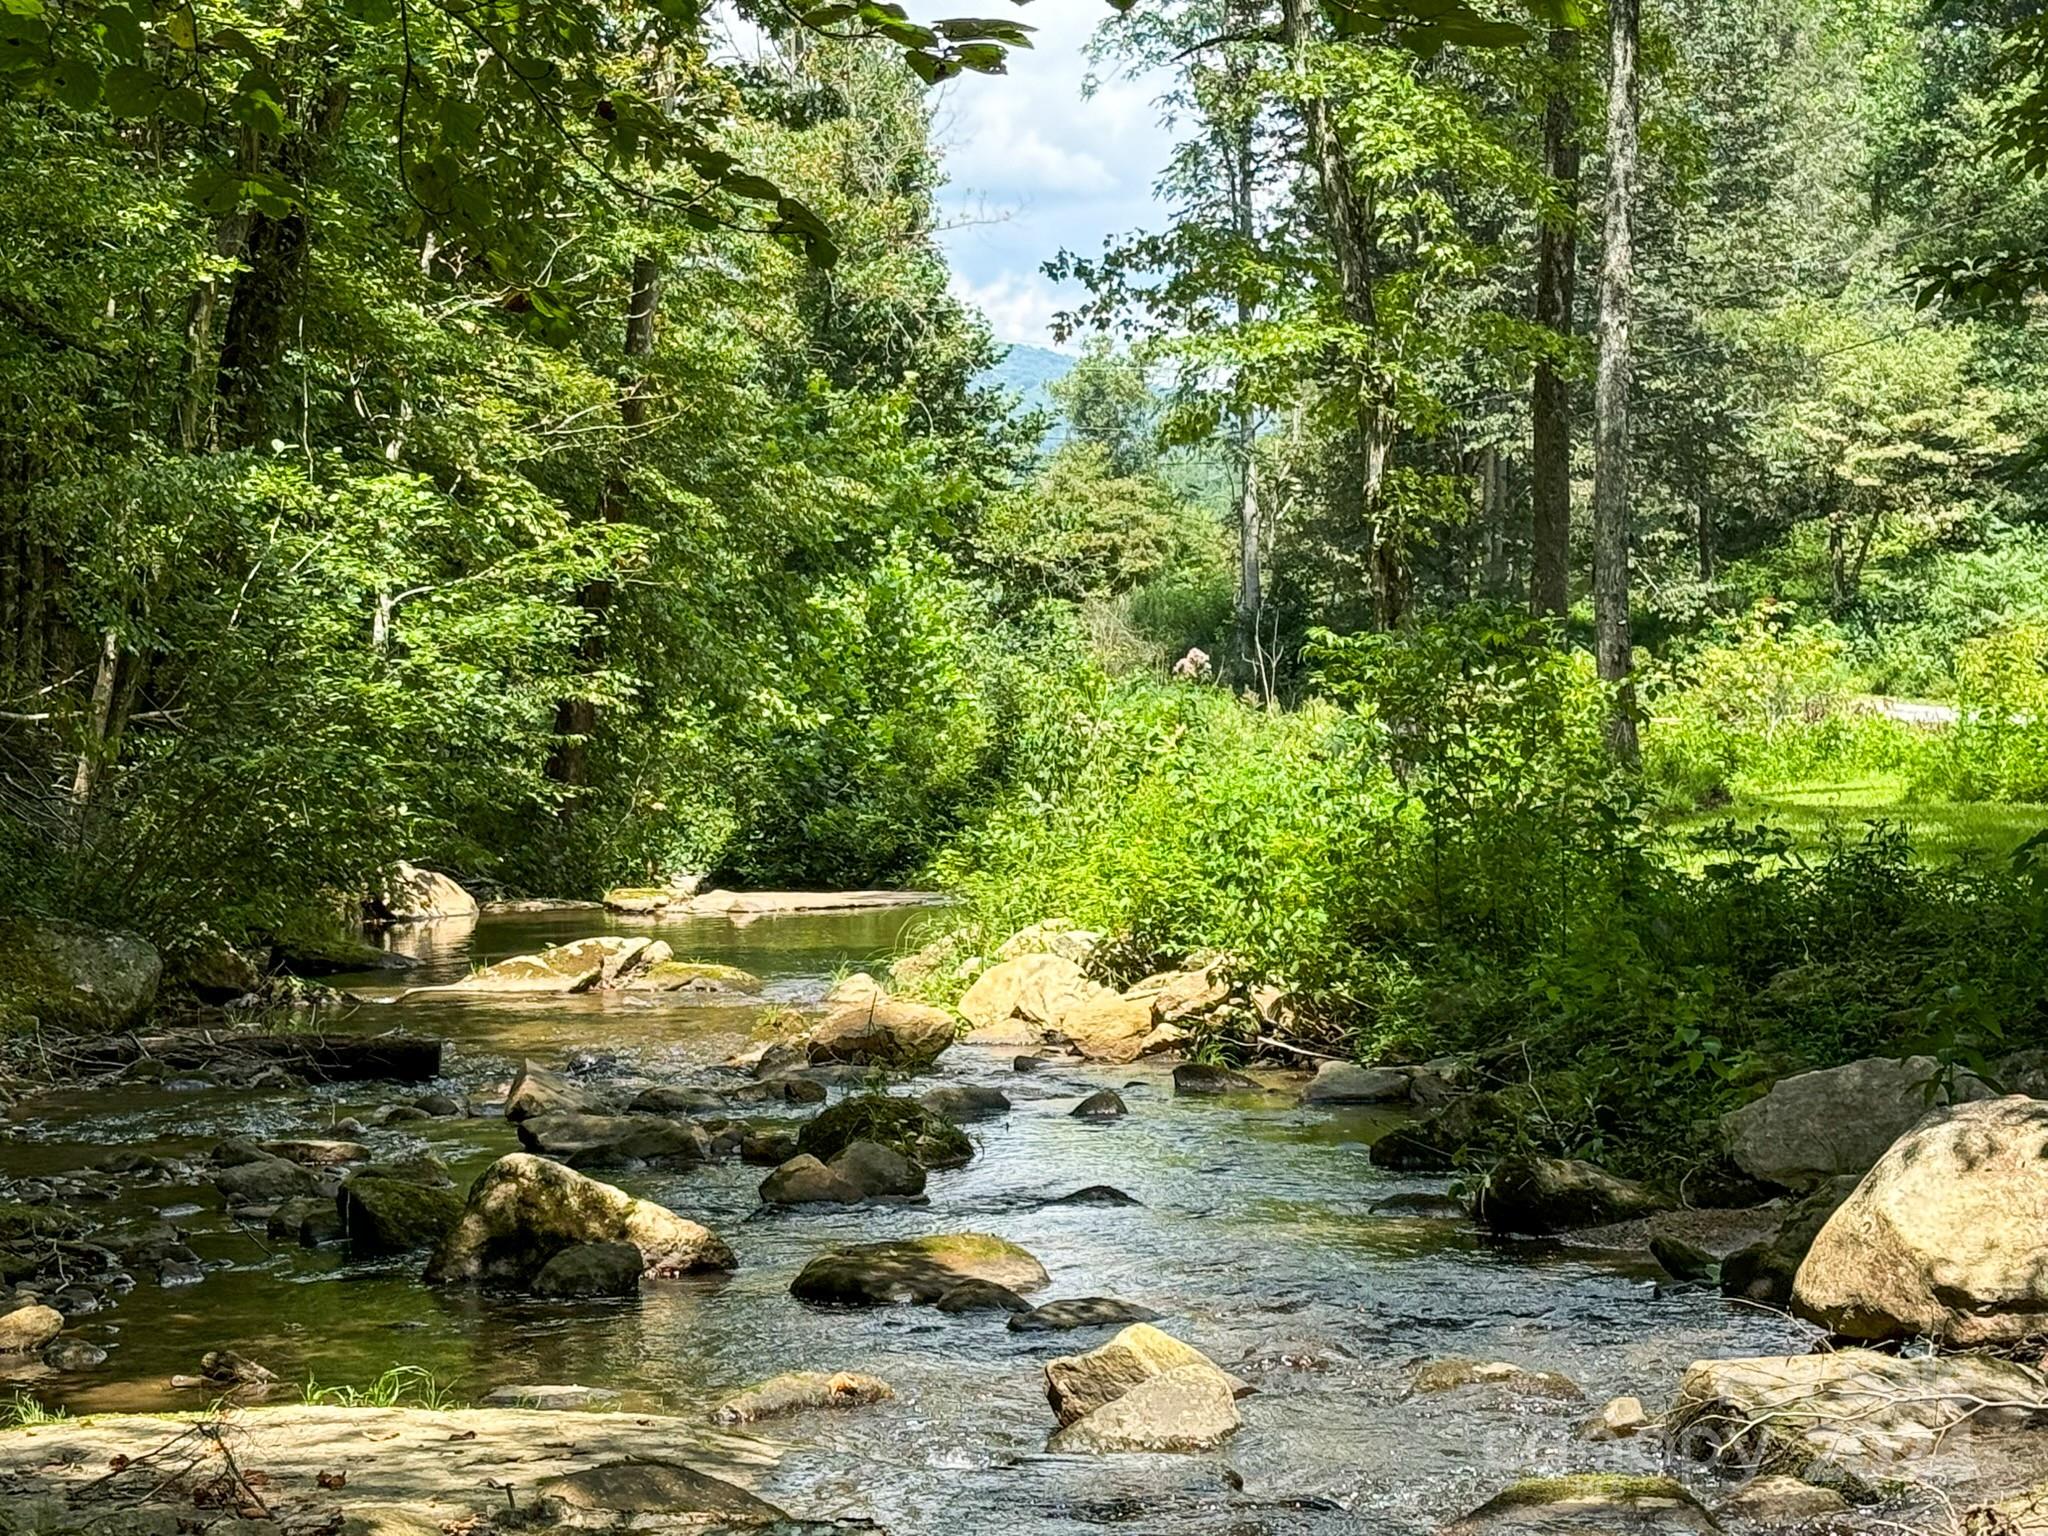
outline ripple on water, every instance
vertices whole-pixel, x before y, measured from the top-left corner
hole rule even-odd
[[[753,1192],[764,1170],[732,1164],[615,1179],[724,1233],[742,1260],[734,1276],[651,1284],[637,1301],[562,1305],[425,1290],[412,1260],[353,1265],[335,1253],[276,1252],[211,1209],[192,1219],[195,1246],[216,1270],[199,1286],[167,1291],[146,1284],[88,1325],[115,1352],[102,1372],[41,1385],[78,1409],[192,1406],[165,1385],[208,1348],[230,1343],[296,1381],[365,1383],[395,1363],[421,1365],[468,1399],[510,1382],[578,1382],[623,1390],[628,1408],[703,1413],[734,1391],[784,1369],[860,1369],[892,1382],[898,1400],[870,1411],[814,1414],[765,1428],[763,1438],[791,1450],[765,1491],[799,1513],[871,1518],[901,1536],[985,1530],[1075,1533],[1111,1528],[1229,1533],[1424,1532],[1522,1472],[1639,1469],[1647,1449],[1581,1444],[1572,1432],[1601,1397],[1625,1391],[1660,1400],[1692,1358],[1800,1347],[1792,1325],[1700,1295],[1660,1295],[1642,1266],[1549,1248],[1492,1244],[1457,1220],[1369,1212],[1375,1199],[1444,1185],[1371,1167],[1367,1146],[1389,1121],[1384,1111],[1305,1112],[1272,1095],[1178,1102],[1161,1067],[1010,1071],[1008,1054],[956,1048],[938,1077],[1000,1086],[1015,1102],[1008,1116],[969,1128],[980,1154],[967,1169],[932,1176],[928,1206],[762,1212]],[[1053,1279],[1044,1296],[1113,1295],[1158,1309],[1167,1327],[1255,1382],[1242,1431],[1222,1458],[1046,1458],[1042,1361],[1108,1337],[1013,1335],[998,1315],[814,1309],[791,1300],[787,1286],[804,1261],[830,1244],[974,1228],[998,1231],[1038,1254]],[[557,1065],[573,1050],[600,1048],[658,1079],[720,1061],[755,1036],[759,1006],[618,997],[427,1000],[361,1011],[350,1027],[436,1030],[450,1038],[448,1091],[489,1093],[525,1055]],[[375,1103],[357,1084],[292,1097],[142,1088],[42,1100],[9,1129],[7,1172],[57,1172],[121,1148],[190,1156],[224,1135],[271,1135],[330,1123]],[[769,1000],[818,998],[835,972],[888,955],[926,915],[890,912],[610,926],[666,938],[681,954],[738,965],[765,977]],[[415,933],[422,983],[606,926],[599,913],[487,918],[470,930]],[[1573,1376],[1592,1403],[1406,1394],[1412,1363],[1441,1353],[1507,1359]],[[515,1143],[501,1120],[417,1122],[367,1136],[379,1155],[431,1149],[465,1180]],[[1132,1114],[1107,1124],[1073,1120],[1071,1105],[1101,1086],[1118,1087]],[[192,1202],[191,1188],[131,1190],[114,1208],[137,1215]],[[1048,1203],[1093,1183],[1115,1185],[1140,1205]]]

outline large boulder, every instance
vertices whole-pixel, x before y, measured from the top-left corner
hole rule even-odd
[[[711,1151],[709,1138],[701,1128],[689,1122],[652,1114],[603,1115],[554,1112],[526,1117],[518,1122],[517,1131],[523,1148],[577,1168],[649,1165],[680,1166],[707,1160]]]
[[[403,923],[449,919],[474,919],[480,911],[476,900],[449,876],[402,861],[395,865],[379,892],[375,904],[378,915],[386,922]]]
[[[630,1296],[638,1293],[643,1276],[641,1253],[633,1244],[618,1242],[591,1242],[571,1245],[554,1254],[537,1273],[530,1285],[534,1294],[548,1299],[573,1300]]]
[[[157,951],[139,936],[60,920],[17,917],[0,919],[0,1029],[10,1020],[24,1024],[33,1019],[53,1028],[116,1030],[131,1027],[145,1015],[155,999],[163,970]]]
[[[1212,1013],[1230,999],[1231,984],[1220,962],[1147,976],[1128,989],[1124,996],[1148,1002],[1155,1024],[1176,1023]]]
[[[1081,1354],[1055,1358],[1043,1368],[1049,1404],[1062,1427],[1075,1423],[1120,1398],[1146,1380],[1183,1368],[1198,1367],[1217,1373],[1232,1395],[1241,1395],[1242,1384],[1230,1377],[1198,1350],[1143,1322],[1125,1328],[1108,1343]]]
[[[997,1089],[977,1084],[945,1084],[920,1096],[918,1102],[929,1112],[957,1125],[1007,1114],[1012,1104],[1006,1094]]]
[[[610,1106],[604,1098],[561,1074],[545,1070],[527,1059],[513,1081],[503,1111],[506,1120],[517,1122],[532,1117],[553,1113],[596,1114],[606,1113]]]
[[[0,1354],[27,1354],[40,1351],[58,1336],[65,1324],[64,1315],[49,1306],[33,1303],[0,1312]]]
[[[2037,1422],[2048,1405],[2048,1376],[2037,1370],[1987,1356],[1889,1356],[1858,1348],[1813,1355],[1705,1360],[1687,1369],[1665,1421],[1667,1444],[1680,1456],[1712,1463],[1723,1471],[1797,1476],[1858,1495],[1865,1491],[1864,1477],[1892,1463],[1926,1455],[1965,1428],[2007,1427]]]
[[[864,1140],[853,1143],[829,1164],[832,1173],[861,1191],[867,1198],[913,1198],[924,1194],[927,1173],[918,1163],[879,1143]]]
[[[440,1244],[463,1218],[465,1203],[455,1191],[399,1178],[360,1175],[343,1186],[335,1201],[343,1234],[358,1254],[383,1255],[430,1249]]]
[[[1845,1336],[1862,1339],[1923,1336],[1955,1348],[2013,1345],[2048,1332],[2048,1263],[2044,1263],[2044,1221],[2048,1221],[2048,1102],[2015,1096],[1938,1109],[1898,1139],[1822,1227],[1799,1269],[1793,1291],[1795,1309]]]
[[[759,1184],[758,1193],[764,1203],[782,1206],[825,1203],[856,1204],[866,1198],[865,1192],[857,1185],[810,1154],[798,1154],[781,1163]]]
[[[1049,954],[1084,965],[1104,939],[1100,931],[1081,928],[1067,919],[1053,918],[1035,923],[1013,934],[998,947],[995,953],[999,962],[1039,953]]]
[[[1953,1095],[1942,1084],[1941,1065],[1931,1056],[1873,1058],[1781,1079],[1760,1097],[1723,1117],[1722,1125],[1733,1161],[1749,1176],[1787,1189],[1806,1189],[1839,1175],[1865,1172],[1932,1107],[1991,1097],[1991,1088],[1968,1072],[1956,1076]]]
[[[703,1226],[542,1157],[520,1153],[501,1158],[482,1173],[470,1190],[464,1213],[435,1254],[425,1276],[430,1283],[527,1285],[556,1253],[578,1243],[629,1242],[641,1251],[645,1275],[662,1277],[694,1272],[730,1270],[737,1264],[729,1246]]]
[[[807,1122],[798,1135],[798,1149],[829,1163],[857,1141],[874,1141],[931,1170],[964,1166],[973,1156],[973,1144],[957,1126],[926,1109],[915,1100],[880,1094],[851,1095]]]
[[[1301,1096],[1303,1104],[1332,1106],[1407,1102],[1411,1095],[1411,1077],[1409,1073],[1387,1068],[1368,1068],[1353,1062],[1332,1060],[1323,1062]]]
[[[1242,1424],[1227,1376],[1211,1365],[1187,1365],[1147,1378],[1116,1399],[1055,1432],[1047,1449],[1056,1454],[1167,1453],[1194,1454],[1215,1450]]]
[[[884,1067],[913,1071],[928,1068],[956,1037],[954,1016],[941,1009],[918,1003],[878,997],[870,1002],[854,1001],[832,1008],[813,1033],[806,1053],[813,1066],[837,1063]]]
[[[1086,977],[1077,962],[1051,953],[1035,953],[1000,962],[983,973],[961,999],[958,1010],[977,1030],[988,1030],[1018,1020],[1032,1033],[1058,1032],[1066,1016],[1085,1003],[1117,995],[1112,990]]]
[[[1496,1167],[1474,1202],[1476,1216],[1494,1232],[1537,1235],[1599,1226],[1649,1215],[1667,1208],[1669,1202],[1643,1186],[1581,1160],[1525,1156],[1511,1159]]]
[[[320,1177],[313,1169],[286,1159],[263,1154],[256,1157],[217,1168],[212,1175],[212,1181],[229,1207],[274,1205],[297,1196],[310,1195],[320,1189]]]
[[[1151,1049],[1156,1030],[1151,1002],[1147,998],[1122,996],[1106,991],[1066,1010],[1060,1020],[1058,1032],[1086,1060],[1118,1064],[1132,1063]]]
[[[1050,1281],[1042,1265],[1024,1249],[1001,1238],[982,1233],[957,1233],[850,1246],[830,1251],[810,1261],[791,1284],[791,1294],[801,1300],[830,1304],[869,1306],[906,1302],[933,1303],[965,1281],[980,1280],[1021,1293],[1043,1288]]]
[[[744,995],[758,993],[764,984],[759,977],[738,967],[708,962],[686,961],[670,957],[649,959],[628,974],[622,984],[628,991],[683,992],[716,995]]]

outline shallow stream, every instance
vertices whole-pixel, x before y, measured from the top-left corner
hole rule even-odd
[[[220,1345],[261,1360],[292,1382],[365,1384],[395,1364],[423,1366],[458,1400],[519,1383],[577,1383],[623,1391],[628,1407],[698,1416],[735,1390],[785,1369],[862,1370],[893,1384],[894,1403],[763,1427],[790,1450],[761,1491],[798,1515],[869,1519],[897,1536],[1101,1530],[1295,1533],[1428,1531],[1525,1473],[1652,1470],[1654,1451],[1643,1442],[1585,1443],[1575,1432],[1606,1397],[1627,1392],[1659,1404],[1694,1358],[1805,1349],[1809,1331],[1705,1292],[1665,1293],[1647,1260],[1484,1239],[1462,1221],[1372,1213],[1385,1196],[1446,1185],[1373,1169],[1366,1152],[1387,1114],[1299,1108],[1292,1090],[1223,1101],[1175,1099],[1164,1067],[1055,1067],[1020,1075],[1002,1053],[958,1046],[923,1083],[972,1080],[1002,1087],[1015,1108],[970,1130],[980,1152],[967,1169],[932,1176],[928,1205],[763,1211],[754,1192],[765,1170],[735,1163],[601,1176],[700,1220],[727,1238],[742,1261],[729,1279],[651,1284],[635,1302],[554,1305],[427,1290],[415,1259],[369,1264],[277,1244],[228,1220],[210,1187],[134,1189],[115,1204],[133,1216],[152,1206],[187,1230],[210,1270],[201,1284],[167,1289],[146,1283],[80,1328],[112,1351],[97,1371],[21,1381],[75,1411],[203,1406],[168,1382]],[[1042,1296],[1115,1295],[1166,1313],[1163,1324],[1260,1388],[1242,1406],[1247,1424],[1220,1458],[1045,1458],[1052,1419],[1039,1382],[1042,1360],[1102,1342],[1108,1334],[1014,1335],[998,1314],[941,1315],[925,1307],[826,1312],[793,1301],[786,1287],[806,1259],[835,1243],[952,1230],[990,1230],[1030,1248],[1053,1276]],[[489,1099],[524,1057],[558,1068],[575,1053],[603,1053],[606,1074],[679,1082],[752,1042],[765,1009],[615,992],[572,998],[443,997],[359,1008],[342,1029],[435,1032],[448,1039],[446,1092]],[[840,971],[876,964],[907,945],[925,913],[900,911],[649,923],[587,911],[498,917],[413,934],[422,962],[405,983],[453,979],[473,965],[599,931],[659,934],[683,957],[740,965],[767,979],[770,1003],[816,1000]],[[168,1083],[39,1098],[4,1123],[0,1170],[15,1176],[85,1167],[117,1149],[196,1157],[225,1135],[310,1134],[391,1097],[359,1084],[258,1094]],[[1485,1387],[1420,1398],[1406,1393],[1413,1365],[1438,1355],[1504,1360],[1571,1376],[1586,1401],[1518,1397]],[[406,1123],[363,1136],[379,1157],[432,1149],[464,1180],[517,1142],[501,1119]],[[1092,1124],[1067,1115],[1076,1100],[1104,1085],[1124,1093],[1130,1117]],[[1139,1207],[1055,1206],[1050,1198],[1105,1182],[1138,1198]],[[341,982],[384,997],[400,989],[388,973]]]

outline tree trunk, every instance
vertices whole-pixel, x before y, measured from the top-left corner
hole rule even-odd
[[[1496,444],[1482,449],[1479,462],[1480,516],[1484,562],[1480,583],[1484,595],[1491,599],[1505,598],[1513,591],[1515,559],[1518,542],[1513,524],[1513,491],[1510,460]]]
[[[1597,673],[1615,687],[1615,708],[1608,735],[1618,758],[1632,766],[1640,760],[1631,676],[1629,551],[1630,547],[1630,421],[1633,224],[1638,148],[1637,55],[1640,0],[1610,0],[1611,69],[1607,117],[1608,179],[1600,286],[1600,335],[1595,408],[1594,591]]]
[[[589,783],[589,745],[597,726],[596,701],[584,696],[558,701],[555,744],[548,768],[551,779],[578,790]],[[659,263],[652,253],[642,253],[634,257],[622,350],[628,359],[648,357],[654,351],[660,296]],[[614,595],[611,582],[601,579],[586,583],[578,598],[588,620],[578,654],[585,673],[594,677],[606,657],[603,625]],[[620,455],[632,452],[632,438],[648,417],[645,374],[633,373],[624,383],[619,406],[624,433]],[[600,498],[600,515],[606,523],[620,520],[625,485],[616,471],[607,481]],[[573,801],[563,807],[573,812]]]
[[[1531,474],[1532,516],[1531,607],[1539,615],[1563,615],[1569,608],[1571,388],[1559,363],[1546,356],[1536,362],[1531,389],[1532,431]],[[1550,33],[1549,52],[1553,77],[1544,113],[1544,158],[1546,171],[1565,206],[1562,217],[1542,219],[1538,232],[1535,322],[1557,336],[1560,350],[1572,337],[1577,244],[1576,221],[1581,156],[1567,78],[1578,51],[1577,32],[1559,27]]]
[[[1256,451],[1256,416],[1248,401],[1237,399],[1232,412],[1233,439],[1238,471],[1237,520],[1239,535],[1239,576],[1236,600],[1236,645],[1241,665],[1261,679],[1259,626],[1262,603],[1259,484]],[[1230,201],[1233,230],[1247,257],[1255,237],[1252,124],[1245,120],[1229,126]],[[1234,302],[1239,329],[1249,327],[1256,315],[1250,294],[1241,287]]]
[[[88,718],[72,786],[72,799],[81,810],[89,805],[107,759],[114,729],[114,712],[121,658],[118,635],[113,628],[102,631],[99,658]]]
[[[211,369],[213,358],[212,331],[221,285],[220,279],[211,272],[198,282],[189,298],[182,340],[177,402],[172,437],[173,446],[188,455],[199,452],[214,437],[208,409],[212,398]],[[223,218],[216,232],[215,253],[224,262],[240,257],[249,237],[253,220],[245,211]]]

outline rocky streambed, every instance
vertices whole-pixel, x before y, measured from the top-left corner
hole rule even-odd
[[[1375,1164],[1372,1144],[1410,1124],[1421,1078],[1397,1085],[1293,1073],[1176,1071],[1110,998],[1083,1000],[1135,1059],[1085,1063],[991,1029],[906,1076],[868,1020],[817,1025],[825,995],[917,942],[915,908],[816,914],[494,914],[413,930],[414,968],[339,979],[369,1002],[321,1028],[357,1040],[399,1032],[445,1042],[430,1081],[314,1081],[286,1054],[275,1077],[170,1063],[24,1099],[9,1115],[0,1152],[17,1266],[60,1245],[65,1268],[8,1275],[52,1312],[50,1341],[0,1357],[0,1385],[87,1420],[0,1433],[0,1509],[56,1508],[185,1430],[137,1415],[241,1403],[226,1432],[271,1491],[227,1486],[187,1529],[235,1519],[317,1529],[331,1515],[404,1529],[513,1527],[548,1487],[547,1521],[601,1525],[632,1498],[598,1474],[623,1458],[677,1459],[805,1522],[867,1522],[903,1536],[1001,1526],[1021,1531],[1699,1530],[1820,1518],[1872,1531],[1932,1518],[1926,1479],[1963,1504],[2009,1494],[2040,1476],[2024,1375],[1950,1378],[1884,1355],[1799,1364],[1822,1335],[1815,1326],[1675,1280],[1641,1226],[1569,1243],[1488,1235],[1448,1198],[1448,1177]],[[541,992],[443,986],[607,926],[618,939],[668,947],[635,963],[710,967],[665,987],[605,975],[622,946],[585,950],[573,984]],[[581,1180],[607,1188],[572,1257],[519,1236],[537,1163],[554,1211],[591,1212]],[[687,1528],[744,1528],[768,1517],[742,1501]],[[923,1020],[911,1011],[884,1034],[922,1056]],[[877,1088],[926,1109],[863,1108]],[[1701,1360],[1785,1361],[1701,1374]],[[348,1405],[397,1395],[413,1410]]]

